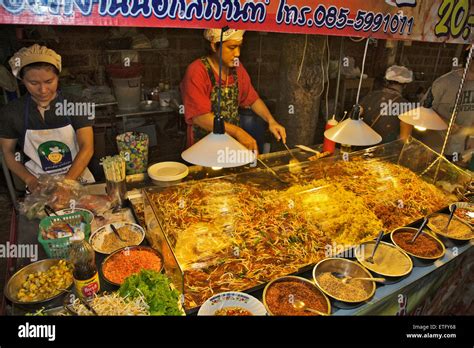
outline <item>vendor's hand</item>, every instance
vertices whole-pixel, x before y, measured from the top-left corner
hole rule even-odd
[[[256,140],[249,134],[244,130],[240,128],[237,132],[236,135],[236,140],[250,150],[255,150],[258,154],[258,148]]]
[[[275,121],[271,121],[269,124],[269,129],[270,131],[275,137],[278,141],[281,140],[286,144],[286,132],[285,128]]]
[[[38,179],[34,176],[32,175],[25,180],[25,184],[28,190],[28,191],[32,193],[38,189],[39,189],[39,183]]]

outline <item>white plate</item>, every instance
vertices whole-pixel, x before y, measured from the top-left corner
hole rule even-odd
[[[147,171],[149,176],[152,180],[163,181],[174,181],[179,180],[187,176],[189,172],[189,170],[187,166],[181,163],[177,162],[160,162],[153,165],[149,167]]]
[[[214,316],[216,311],[228,307],[239,307],[244,309],[250,312],[255,316],[263,316],[267,314],[266,310],[263,304],[258,300],[254,297],[245,293],[239,292],[225,292],[213,296],[206,301],[201,307],[197,315],[204,316]]]
[[[92,233],[90,239],[90,243],[93,249],[97,252],[104,254],[110,254],[115,251],[126,246],[124,246],[121,247],[109,252],[105,251],[101,248],[105,235],[113,233],[112,228],[111,230],[110,223],[99,228]],[[143,228],[139,225],[134,223],[124,222],[114,222],[113,224],[117,230],[123,226],[127,226],[133,231],[141,235],[140,241],[138,244],[134,244],[126,245],[129,246],[140,245],[143,241],[145,237],[145,232]]]
[[[67,208],[68,209],[63,209],[55,212],[56,214],[61,216],[63,215],[72,214],[79,211],[85,212],[90,214],[91,218],[90,224],[93,220],[94,222],[94,214],[89,210],[82,208],[77,208],[73,209]]]

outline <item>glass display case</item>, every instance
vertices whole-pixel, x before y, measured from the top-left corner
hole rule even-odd
[[[264,159],[275,171],[276,175],[263,168],[251,168],[247,171],[208,179],[188,181],[171,187],[150,187],[144,189],[147,238],[151,245],[163,254],[166,272],[171,278],[174,284],[185,296],[185,308],[189,310],[201,305],[212,294],[228,290],[243,291],[248,290],[281,276],[294,273],[331,255],[340,246],[349,247],[375,238],[382,228],[387,233],[395,228],[407,225],[433,212],[444,208],[464,193],[471,179],[468,174],[442,158],[433,164],[438,155],[415,138],[406,143],[399,141],[354,152],[288,165],[289,155],[274,155]]]

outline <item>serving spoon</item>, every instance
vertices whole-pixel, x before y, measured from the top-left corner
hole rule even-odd
[[[383,229],[379,234],[376,241],[373,251],[371,255],[371,256],[364,260],[365,261],[373,264],[374,262],[374,256],[377,249],[384,234],[384,233]]]
[[[123,239],[120,235],[118,231],[113,224],[110,224],[111,228],[114,233],[122,242],[126,242],[127,241]]]
[[[329,314],[307,307],[305,303],[303,301],[299,300],[294,300],[292,304],[292,306],[296,309],[301,310],[305,310],[310,312],[315,313],[321,316],[329,316]]]
[[[271,173],[282,183],[288,186],[291,185],[286,181],[284,180],[271,168],[259,158],[257,156],[257,159],[266,169],[267,170]]]
[[[452,205],[452,210],[448,221],[444,229],[445,231],[448,230],[449,225],[453,217],[455,212],[457,209],[457,205],[455,204]]]
[[[425,217],[423,222],[422,224],[411,241],[407,242],[410,244],[413,244],[418,237],[422,232],[422,231],[426,225],[428,221],[428,219],[429,218]]]

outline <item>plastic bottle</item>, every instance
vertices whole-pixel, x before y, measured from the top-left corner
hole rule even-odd
[[[73,273],[75,288],[78,295],[86,299],[93,297],[100,289],[100,284],[97,267],[95,261],[95,252],[89,243],[85,240],[83,232],[77,232],[70,239],[72,243],[69,258],[74,267]]]
[[[323,152],[330,152],[331,154],[334,153],[335,149],[335,142],[330,140],[325,137],[324,136],[323,147]],[[328,121],[325,127],[325,131],[337,125],[338,123],[336,119],[335,120],[335,115],[333,115],[333,118]]]

